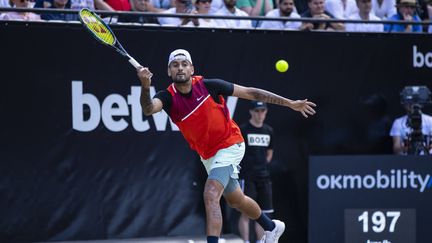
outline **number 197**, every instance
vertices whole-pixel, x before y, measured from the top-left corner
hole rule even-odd
[[[377,233],[380,233],[384,231],[386,227],[387,218],[390,218],[391,220],[389,227],[389,232],[394,232],[395,227],[398,219],[400,216],[400,211],[389,211],[384,214],[382,211],[377,211],[372,213],[371,218],[372,224],[372,230]],[[358,221],[363,223],[363,232],[366,232],[365,233],[369,231],[369,211],[365,211],[358,217]]]

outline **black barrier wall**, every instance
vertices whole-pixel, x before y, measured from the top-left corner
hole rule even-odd
[[[3,85],[0,105],[2,113],[1,126],[0,205],[0,240],[9,242],[24,241],[119,238],[204,234],[204,213],[201,192],[206,175],[198,159],[162,112],[146,118],[139,112],[139,84],[134,69],[113,51],[92,39],[78,24],[9,23],[0,25],[1,78]],[[305,242],[307,233],[307,159],[309,154],[330,154],[389,153],[391,148],[387,137],[389,121],[402,113],[398,95],[403,86],[410,84],[429,85],[432,74],[431,35],[362,34],[244,31],[147,28],[119,26],[113,28],[124,46],[137,60],[151,69],[154,74],[153,83],[155,91],[165,88],[170,82],[166,74],[167,56],[175,48],[185,48],[191,52],[197,74],[212,78],[220,78],[243,85],[263,88],[294,99],[308,98],[318,104],[316,116],[306,120],[299,114],[283,107],[270,106],[268,121],[275,129],[275,155],[271,167],[274,183],[275,216],[286,221],[288,230],[282,242]],[[242,123],[248,120],[247,102],[230,98],[230,107],[236,121]],[[375,115],[366,101],[375,94],[381,94],[388,109]],[[286,59],[290,64],[289,72],[279,73],[274,70],[274,63],[280,59]],[[223,232],[231,232],[236,222],[226,219]]]

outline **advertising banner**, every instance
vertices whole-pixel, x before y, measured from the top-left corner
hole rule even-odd
[[[197,155],[189,148],[179,131],[163,111],[147,117],[142,114],[139,102],[141,88],[135,69],[113,50],[97,42],[77,23],[35,23],[2,21],[0,25],[0,72],[2,84],[0,99],[0,144],[0,242],[125,238],[174,235],[204,235],[205,221],[202,194],[206,173]],[[391,141],[387,135],[392,118],[403,114],[398,92],[406,85],[429,85],[432,72],[431,35],[359,34],[280,31],[171,28],[113,25],[113,30],[128,52],[153,72],[151,94],[164,89],[172,82],[167,73],[168,54],[176,48],[185,48],[191,53],[196,75],[202,75],[207,78],[218,78],[241,85],[261,88],[292,99],[309,99],[317,104],[317,115],[307,119],[286,107],[270,105],[266,122],[274,128],[274,157],[269,166],[273,181],[275,217],[285,221],[291,232],[283,241],[290,237],[306,241],[308,203],[308,155],[391,153]],[[228,97],[227,102],[231,115],[239,125],[249,120],[249,101]],[[362,211],[348,211],[339,219],[365,214],[364,219],[373,217],[375,208],[361,205]],[[405,224],[421,217],[413,206],[400,207],[402,215],[408,214]],[[275,62],[281,59],[287,60],[290,68],[284,74],[275,70]],[[225,219],[224,232],[235,232],[237,221]],[[381,212],[387,217],[392,217],[395,207],[383,207],[389,210]],[[377,96],[384,99],[368,101]],[[391,177],[391,171],[381,171]],[[358,210],[351,206],[347,210]]]
[[[432,159],[428,156],[387,156],[311,156],[310,161],[309,184],[309,243],[343,242],[348,243],[354,242],[361,243],[425,243],[430,242],[432,235],[430,231],[429,223],[432,212],[430,208],[430,200],[432,200]]]

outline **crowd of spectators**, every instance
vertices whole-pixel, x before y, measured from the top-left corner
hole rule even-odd
[[[301,4],[293,0],[0,0],[0,7],[69,9],[76,10],[83,8],[111,11],[129,11],[149,13],[176,14],[193,14],[215,16],[264,16],[272,18],[310,18],[304,21],[296,20],[269,20],[225,19],[169,17],[151,17],[143,15],[119,15],[114,20],[121,23],[148,23],[167,26],[179,26],[202,27],[281,29],[311,31],[316,30],[362,32],[425,32],[432,33],[432,24],[416,23],[414,22],[432,21],[432,0],[303,0]],[[29,21],[48,20],[55,20],[70,21],[77,20],[77,14],[55,12],[38,14],[30,12],[19,12],[11,10],[0,14],[0,20],[25,20]],[[335,21],[326,22],[320,21],[327,19],[374,21],[386,20],[391,21],[410,21],[411,23],[347,23]],[[302,8],[301,13],[297,10]]]

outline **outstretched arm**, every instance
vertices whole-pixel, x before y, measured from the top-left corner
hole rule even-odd
[[[161,100],[157,99],[158,98],[152,99],[150,96],[150,90],[151,78],[153,75],[149,70],[148,68],[141,67],[137,67],[137,74],[141,82],[141,93],[140,102],[142,107],[143,113],[147,116],[148,116],[154,113],[161,111],[163,106]]]
[[[296,111],[301,112],[304,117],[308,117],[308,115],[314,115],[316,111],[312,108],[317,105],[311,102],[306,99],[302,100],[291,100],[278,95],[268,91],[257,88],[250,87],[246,87],[234,84],[234,90],[232,95],[241,98],[251,100],[256,100],[288,107]]]

